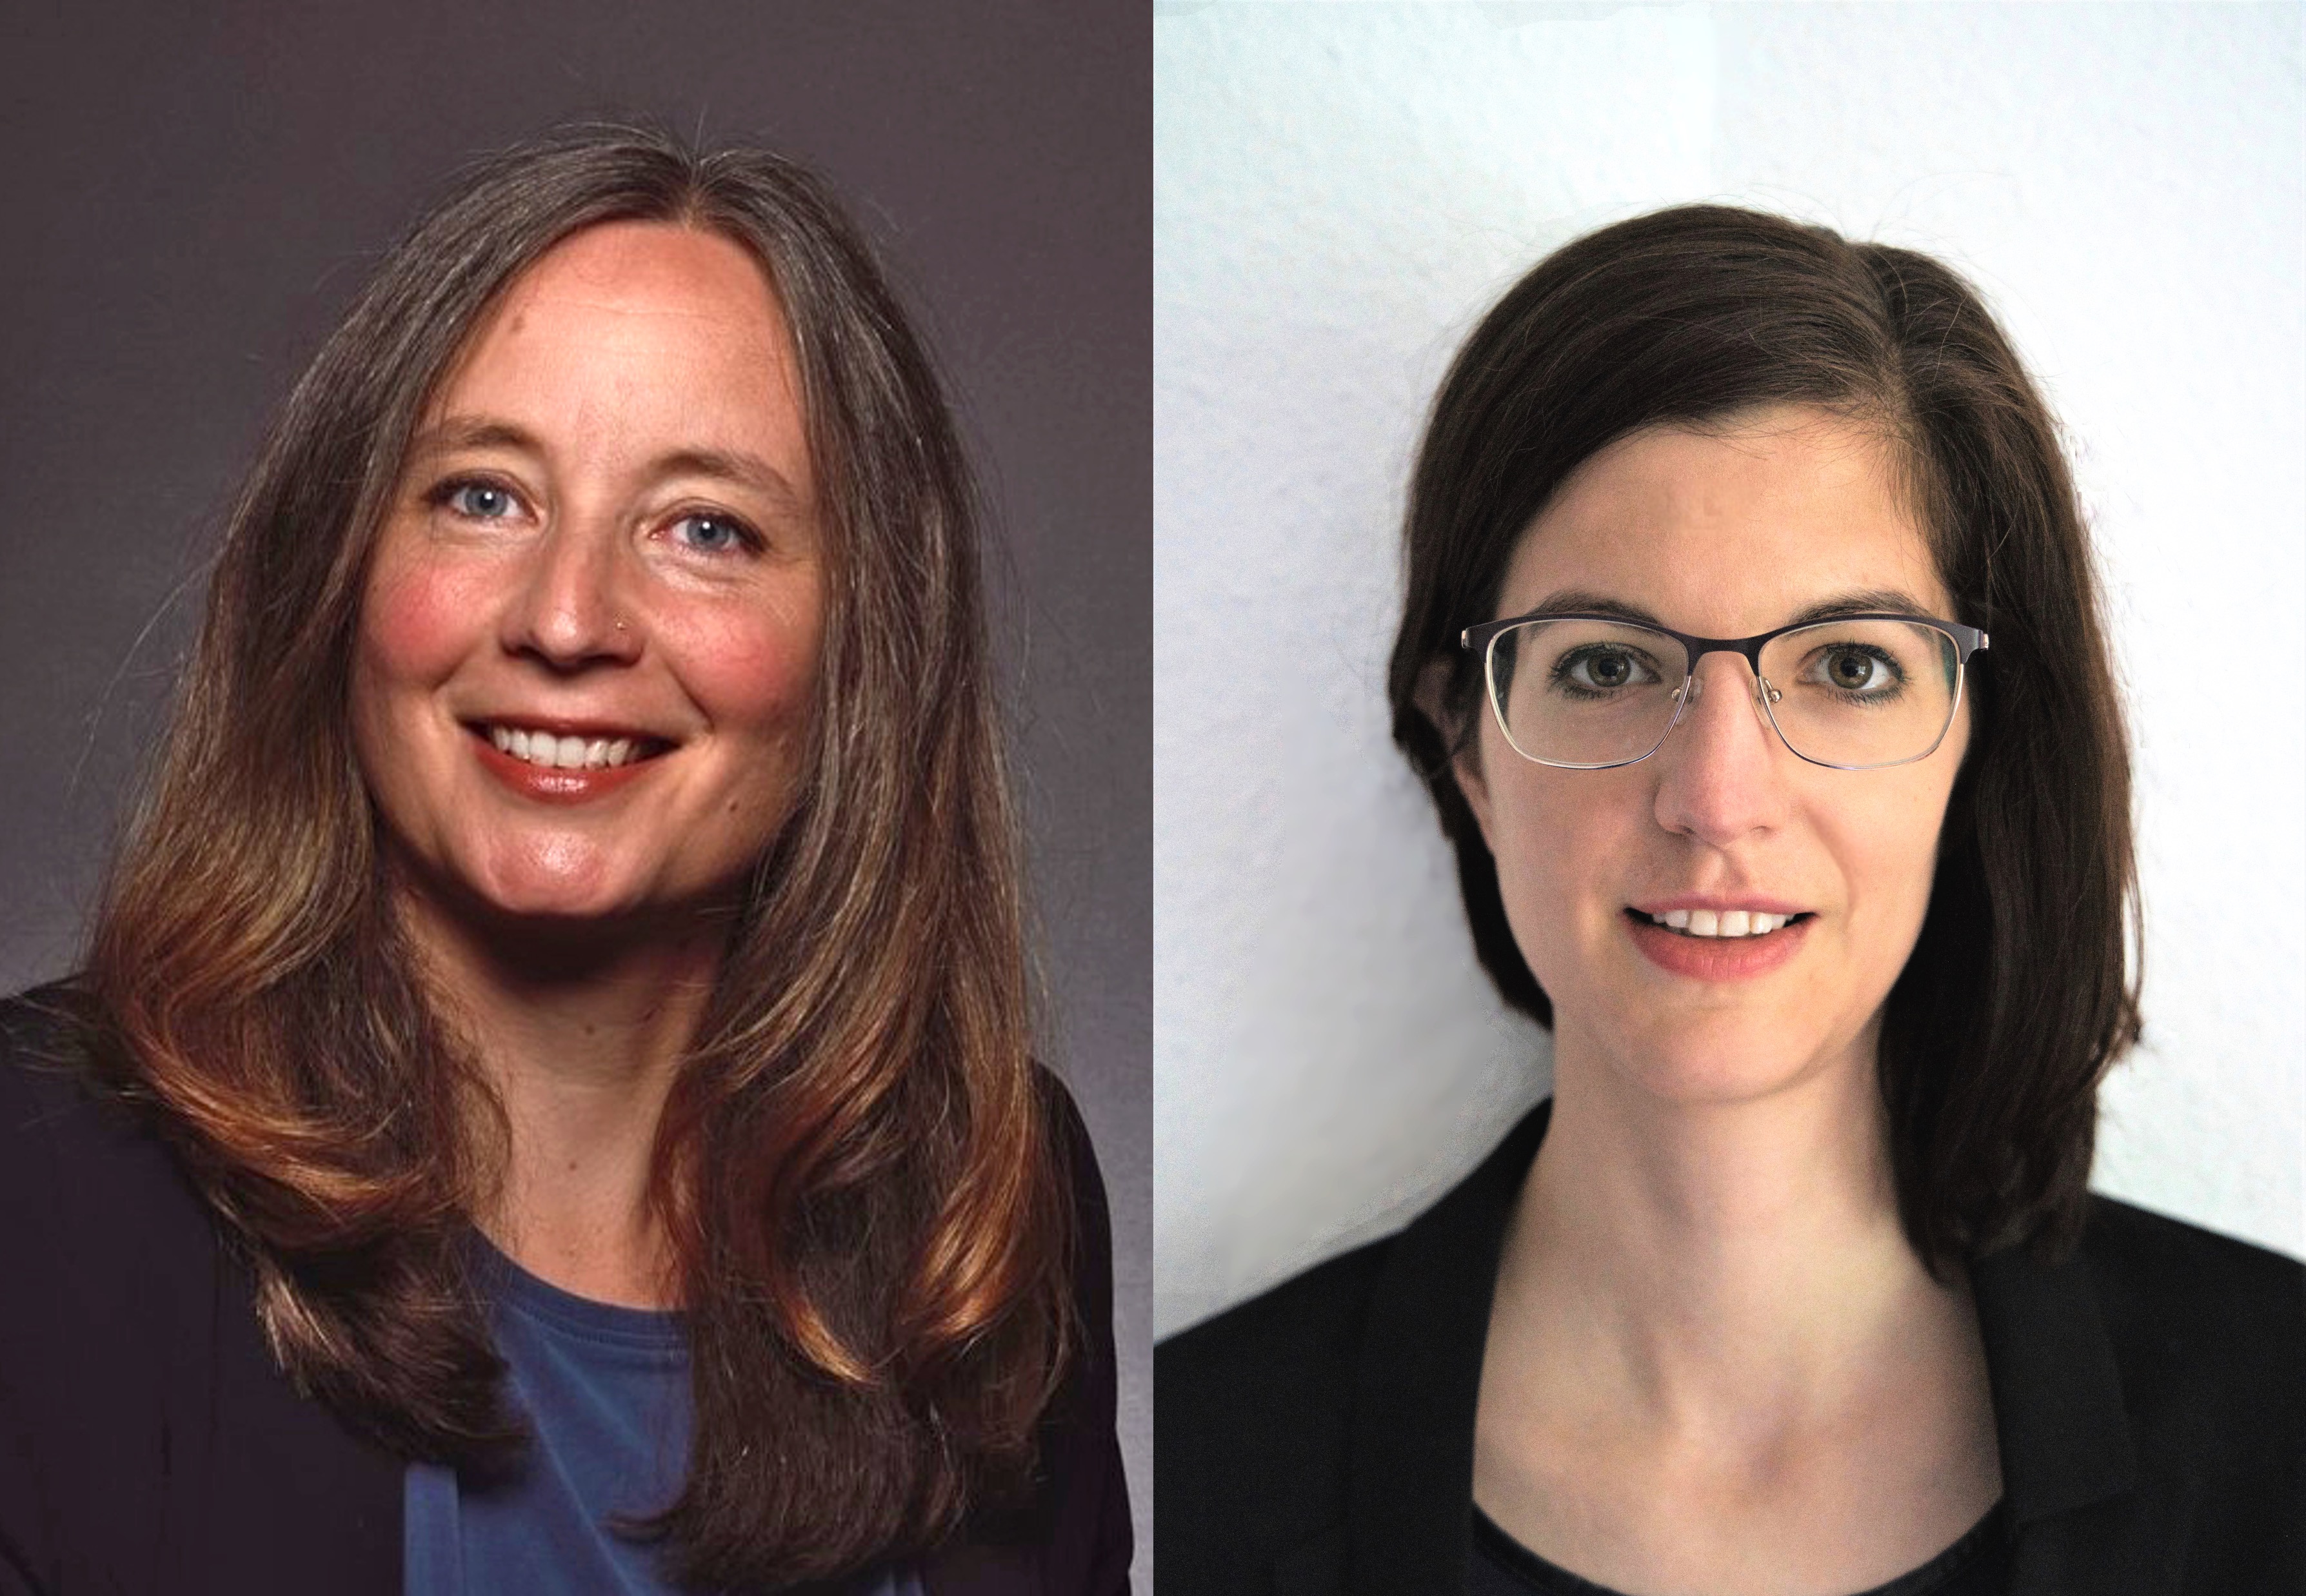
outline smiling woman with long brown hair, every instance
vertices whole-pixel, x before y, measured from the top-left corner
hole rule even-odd
[[[1019,858],[982,631],[974,492],[931,363],[824,185],[777,158],[599,128],[562,133],[478,167],[390,253],[291,397],[234,511],[176,714],[101,903],[83,976],[7,1005],[0,1095],[0,1586],[37,1590],[767,1589],[820,1581],[862,1592],[1119,1589],[1129,1536],[1115,1438],[1105,1214],[1087,1139],[1063,1089],[1031,1063]]]

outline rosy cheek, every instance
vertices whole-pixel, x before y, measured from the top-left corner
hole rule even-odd
[[[781,604],[769,609],[699,616],[688,619],[666,643],[679,646],[681,656],[680,676],[701,707],[724,729],[780,734],[806,705],[818,669],[819,625],[814,612]]]
[[[365,666],[380,682],[426,684],[443,679],[470,650],[478,619],[484,611],[482,592],[472,573],[446,564],[410,562],[379,571],[371,583],[361,617],[361,651]]]
[[[390,561],[389,547],[373,570],[361,611],[349,707],[353,741],[372,789],[383,798],[415,780],[412,756],[432,745],[423,730],[431,696],[470,655],[490,610],[471,572],[439,561]]]

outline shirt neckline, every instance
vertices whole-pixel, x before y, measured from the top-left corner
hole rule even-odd
[[[1529,1586],[1550,1596],[1621,1596],[1618,1592],[1558,1566],[1528,1549],[1501,1528],[1475,1503],[1472,1508],[1475,1552]],[[1948,1583],[1981,1557],[2002,1531],[2006,1515],[2005,1498],[1998,1498],[1986,1513],[1963,1534],[1927,1561],[1889,1581],[1858,1592],[1855,1596],[1925,1596]]]
[[[474,1273],[493,1303],[551,1330],[603,1345],[653,1353],[686,1353],[688,1345],[687,1315],[680,1310],[644,1309],[597,1301],[567,1291],[526,1270],[501,1250],[476,1225],[470,1229]]]

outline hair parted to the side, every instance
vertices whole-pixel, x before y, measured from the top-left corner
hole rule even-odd
[[[2127,743],[2088,535],[2052,417],[2006,337],[1972,287],[1937,260],[1747,209],[1693,204],[1603,227],[1556,251],[1513,286],[1472,332],[1437,394],[1415,467],[1405,523],[1406,600],[1388,677],[1394,738],[1429,787],[1456,856],[1477,955],[1508,1003],[1550,1026],[1550,1003],[1521,956],[1506,918],[1495,866],[1451,770],[1454,745],[1482,713],[1479,663],[1455,646],[1461,627],[1492,619],[1510,554],[1571,472],[1607,445],[1645,426],[1708,423],[1768,403],[1815,404],[1880,428],[1893,448],[1960,619],[1992,634],[1970,673],[1971,741],[1944,820],[1932,899],[1916,948],[1888,998],[1878,1058],[1901,1221],[1929,1267],[2024,1241],[2054,1254],[2078,1233],[2092,1156],[2100,1079],[2139,1034],[2136,890]],[[1440,726],[1419,704],[1443,675]]]
[[[231,514],[193,661],[97,917],[88,968],[109,1069],[156,1115],[254,1272],[261,1320],[280,1364],[300,1385],[403,1454],[491,1466],[521,1445],[463,1259],[466,1219],[500,1171],[483,1128],[496,1106],[473,1059],[423,989],[386,891],[372,808],[343,725],[366,566],[412,431],[446,368],[511,277],[573,231],[609,220],[661,220],[725,235],[756,257],[796,341],[828,567],[828,621],[799,797],[756,875],[658,1132],[652,1198],[675,1243],[694,1371],[695,1436],[685,1489],[638,1532],[663,1537],[676,1576],[714,1589],[795,1584],[919,1550],[1028,1485],[1035,1430],[1070,1354],[1071,1228],[1058,1102],[1030,1061],[1021,869],[981,610],[977,497],[935,369],[860,237],[822,181],[781,158],[742,149],[705,153],[650,130],[584,126],[505,152],[472,170],[386,257],[290,397]]]

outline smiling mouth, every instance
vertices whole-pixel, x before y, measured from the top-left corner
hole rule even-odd
[[[1654,926],[1692,939],[1753,938],[1768,935],[1793,924],[1816,917],[1812,910],[1786,915],[1745,910],[1675,909],[1661,914],[1648,914],[1630,907],[1623,912],[1640,924]]]
[[[508,756],[541,768],[575,771],[620,768],[660,756],[675,746],[665,740],[637,734],[611,737],[588,737],[496,722],[467,723],[467,730]]]

